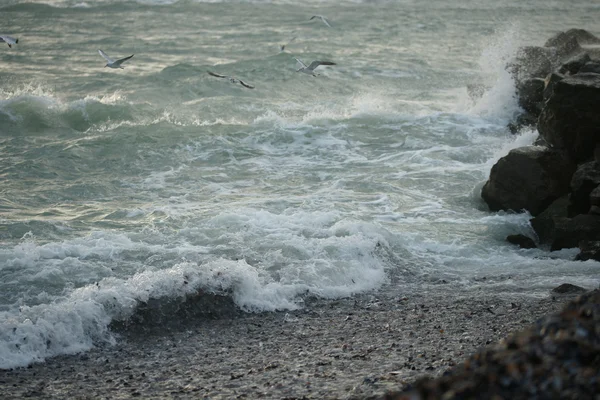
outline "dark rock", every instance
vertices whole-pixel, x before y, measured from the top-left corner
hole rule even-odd
[[[547,41],[544,46],[547,47],[558,47],[563,46],[567,42],[574,38],[581,44],[600,44],[600,38],[599,38],[587,31],[582,29],[571,29],[565,32],[559,32],[549,39]]]
[[[537,117],[528,113],[522,113],[517,116],[514,121],[509,123],[507,126],[511,133],[515,134],[519,133],[522,129],[527,128],[534,128],[537,122]]]
[[[527,46],[519,48],[514,60],[507,65],[507,69],[513,76],[517,83],[523,82],[524,80],[532,78],[545,78],[552,70],[556,59],[555,52],[548,48],[533,46]]]
[[[580,68],[579,73],[593,73],[600,74],[600,62],[594,61],[590,61],[586,63]]]
[[[517,245],[521,248],[528,249],[535,248],[537,247],[533,239],[521,234],[515,234],[513,235],[509,235],[506,239],[509,243]]]
[[[594,161],[579,165],[571,180],[571,190],[569,211],[568,216],[572,217],[579,214],[584,214],[589,212],[591,204],[591,192],[600,185],[600,165]]]
[[[578,54],[584,51],[583,50],[579,42],[576,38],[569,38],[555,47],[556,51],[556,57],[560,60],[565,60]]]
[[[567,218],[569,202],[569,196],[565,195],[555,201],[541,213],[530,221],[532,227],[536,233],[540,242],[541,243],[548,244],[552,242],[554,235],[555,225],[555,220]]]
[[[559,149],[565,149],[576,163],[584,162],[592,158],[596,143],[600,142],[600,74],[582,73],[566,78],[555,83],[552,96],[548,100],[538,119],[538,131],[551,145]]]
[[[572,75],[577,74],[580,70],[586,63],[591,61],[590,55],[586,53],[582,53],[573,57],[563,64],[561,66],[558,71],[561,74],[565,74]]]
[[[552,292],[562,294],[570,294],[583,293],[587,292],[587,290],[581,287],[574,285],[566,283],[564,283],[553,289],[552,288]]]
[[[576,260],[583,261],[589,260],[593,260],[600,261],[600,241],[584,241],[579,242],[580,253],[577,255]]]
[[[590,202],[590,211],[592,207],[600,207],[600,185],[590,192],[589,200]]]
[[[555,218],[554,237],[551,246],[551,251],[559,250],[565,248],[573,248],[578,247],[581,241],[600,241],[600,216],[588,214],[580,214],[572,218]]]
[[[561,152],[538,146],[529,146],[514,149],[506,156],[502,158],[492,167],[489,178],[482,190],[482,197],[492,211],[505,210],[511,210],[518,211],[527,210],[534,216],[539,214],[555,200],[568,192],[570,179],[575,168]]]
[[[564,75],[557,73],[554,72],[549,74],[546,78],[544,82],[543,99],[545,101],[549,99],[553,93],[555,84],[563,79],[564,79]]]
[[[543,107],[545,80],[540,78],[531,78],[523,81],[517,85],[517,94],[519,105],[526,111],[534,116],[539,116]]]

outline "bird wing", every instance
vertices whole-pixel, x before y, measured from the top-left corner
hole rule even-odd
[[[120,59],[116,60],[115,64],[116,63],[119,64],[119,65],[124,62],[132,58],[135,55],[133,55]]]
[[[13,45],[18,43],[18,39],[8,36],[0,36],[0,42],[5,42],[10,45]]]
[[[314,61],[309,65],[308,69],[311,70],[313,70],[319,66],[322,65],[336,65],[335,63],[328,61]]]
[[[113,63],[114,61],[103,51],[99,49],[98,51],[101,56],[109,63]]]
[[[323,23],[325,23],[328,27],[332,27],[331,26],[329,22],[325,17],[321,16],[320,17],[321,19]]]
[[[241,80],[239,80],[240,84],[245,87],[250,89],[254,89],[254,86],[248,84]]]
[[[294,57],[297,62],[304,68],[307,68],[307,65],[303,63],[300,59]]]
[[[222,75],[216,73],[210,72],[212,71],[207,71],[209,75],[216,77],[223,78],[228,78],[228,76]]]

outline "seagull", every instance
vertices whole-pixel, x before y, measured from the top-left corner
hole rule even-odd
[[[9,48],[12,48],[12,45],[14,45],[18,43],[19,39],[4,35],[0,35],[0,44],[1,42],[5,42],[8,44]]]
[[[296,38],[297,37],[292,37],[294,38],[290,39],[288,43],[281,45],[280,46],[280,52],[284,52],[285,51],[285,47],[290,43],[293,42]]]
[[[254,89],[255,87],[246,83],[243,81],[234,77],[223,75],[222,75],[208,71],[208,74],[215,77],[228,79],[230,83],[239,83],[243,86],[250,89]]]
[[[314,15],[308,20],[312,20],[316,18],[320,19],[325,25],[331,28],[331,26],[329,22],[324,16],[320,15]]]
[[[117,69],[119,68],[124,69],[124,67],[120,65],[126,61],[133,57],[133,55],[121,59],[115,60],[111,59],[104,51],[100,50],[98,50],[99,54],[108,62],[105,66],[106,67]]]
[[[302,66],[295,72],[302,72],[313,76],[317,76],[319,74],[315,74],[314,71],[318,66],[323,65],[335,65],[337,64],[329,61],[314,61],[308,66],[299,59],[295,57],[295,60]]]

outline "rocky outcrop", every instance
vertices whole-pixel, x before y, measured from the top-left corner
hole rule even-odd
[[[508,155],[500,159],[492,168],[489,179],[482,189],[482,196],[492,211],[505,210],[521,211],[526,209],[533,215],[539,214],[555,200],[568,192],[572,174],[574,170],[574,166],[564,154],[542,146],[529,146],[511,150]]]
[[[578,163],[586,161],[592,158],[596,143],[600,143],[600,75],[593,73],[579,73],[556,82],[554,86],[552,96],[547,100],[538,120],[538,131],[553,148],[565,150],[574,161]]]
[[[546,80],[543,92],[544,101],[548,99],[554,84],[559,76],[563,77],[583,72],[597,72],[597,64],[600,60],[600,51],[585,46],[600,44],[600,39],[585,30],[573,29],[558,33],[547,41],[544,46],[526,46],[519,49],[514,58],[507,66],[507,70],[511,73],[515,81],[519,103],[523,109],[522,113],[516,117],[514,121],[510,123],[509,127],[513,133],[518,132],[520,127],[529,126],[532,118],[537,119],[543,106],[531,101],[531,86],[535,84],[530,80],[541,79]],[[539,90],[536,85],[535,95],[539,97]],[[551,80],[547,78],[557,73]]]
[[[518,118],[523,121],[537,120],[536,126],[540,136],[535,145],[514,149],[493,166],[488,180],[482,189],[482,197],[493,211],[499,210],[528,211],[534,216],[531,223],[540,244],[549,246],[550,250],[580,247],[581,253],[578,259],[600,259],[600,171],[600,56],[589,44],[600,44],[600,39],[586,31],[573,29],[556,35],[548,40],[544,47],[525,47],[519,50],[514,62],[506,66],[515,78],[519,103],[524,112]]]

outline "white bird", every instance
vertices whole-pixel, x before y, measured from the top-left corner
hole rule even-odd
[[[121,59],[115,60],[111,59],[106,53],[101,50],[98,50],[99,54],[108,62],[105,66],[106,67],[118,69],[117,68],[125,69],[124,68],[121,64],[126,61],[133,57],[133,55]]]
[[[316,18],[321,20],[325,25],[331,28],[332,27],[329,22],[324,16],[320,15],[314,15],[308,20],[312,20]]]
[[[243,86],[250,89],[254,89],[255,87],[246,83],[243,81],[234,77],[223,75],[218,74],[210,71],[207,71],[209,75],[220,78],[224,78],[229,80],[231,84],[232,83],[235,83],[233,84],[239,83]]]
[[[314,70],[321,65],[335,65],[337,64],[329,61],[314,61],[308,66],[299,59],[295,57],[295,60],[302,66],[295,72],[302,72],[313,76],[317,76],[319,74],[314,74]]]
[[[0,42],[5,42],[8,44],[9,48],[12,48],[12,44],[13,45],[17,44],[19,39],[4,35],[0,35]]]

